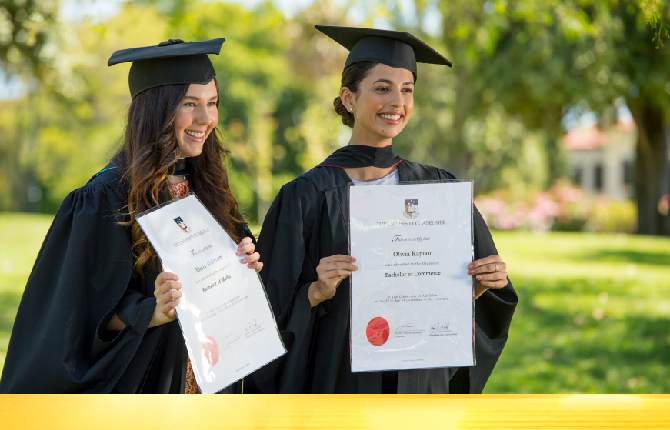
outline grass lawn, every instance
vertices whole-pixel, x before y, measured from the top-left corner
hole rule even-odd
[[[529,233],[513,233],[493,232],[500,253],[509,266],[510,277],[520,297],[520,303],[513,321],[508,344],[486,387],[485,393],[670,393],[670,297],[670,239],[614,235],[557,233],[539,236]],[[0,368],[3,364],[12,325],[25,283],[52,218],[48,216],[18,214],[0,214],[0,307]]]
[[[54,216],[0,213],[0,349],[0,367],[3,367],[9,339],[17,310],[27,278],[35,261],[38,251]]]
[[[556,233],[540,236],[529,233],[493,233],[497,248],[509,266],[510,277],[520,297],[506,348],[487,385],[485,393],[670,393],[670,239],[617,235],[566,233]]]

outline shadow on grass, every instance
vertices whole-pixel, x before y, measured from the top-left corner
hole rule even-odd
[[[533,306],[535,293],[527,286],[519,292],[520,301],[510,332],[510,337],[500,360],[484,393],[520,393],[549,394],[574,392],[581,393],[670,393],[670,372],[666,365],[670,360],[670,318],[645,318],[638,315],[619,318],[603,317],[597,320],[594,316]],[[536,285],[539,294],[547,290],[543,285]]]
[[[628,250],[599,250],[599,251],[586,254],[580,254],[579,256],[580,260],[588,261],[607,262],[635,264],[641,264],[667,266],[670,264],[670,252],[666,253],[650,251]]]

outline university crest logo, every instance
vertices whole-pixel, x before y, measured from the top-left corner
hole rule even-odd
[[[419,215],[418,206],[418,199],[405,199],[405,209],[404,216],[411,219],[415,218]]]
[[[178,217],[174,219],[175,223],[185,232],[187,233],[190,232],[190,228],[185,224],[181,217]]]

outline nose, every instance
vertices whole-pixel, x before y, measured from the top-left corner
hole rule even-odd
[[[392,92],[392,94],[391,105],[395,107],[400,107],[404,105],[404,100],[402,94],[402,90],[401,88],[397,88],[396,90]]]
[[[195,114],[195,118],[196,122],[200,125],[208,125],[211,123],[212,119],[210,116],[206,106],[201,105],[196,109]]]

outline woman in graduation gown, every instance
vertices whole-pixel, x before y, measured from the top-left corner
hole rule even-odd
[[[340,95],[335,101],[335,110],[353,130],[349,145],[337,151],[313,169],[282,187],[265,218],[257,245],[264,265],[262,275],[288,354],[245,379],[245,392],[320,393],[481,393],[505,344],[517,297],[506,275],[506,265],[498,255],[489,231],[478,211],[473,209],[475,261],[469,266],[469,273],[475,277],[475,308],[476,366],[472,367],[353,373],[351,369],[349,331],[350,296],[349,275],[357,269],[355,256],[348,256],[348,186],[352,181],[391,184],[401,181],[447,180],[455,177],[441,169],[404,160],[394,153],[391,146],[392,138],[399,134],[411,116],[417,61],[450,66],[450,62],[418,39],[406,33],[369,29],[317,26],[319,30],[350,50],[343,74]]]
[[[180,393],[195,388],[184,341],[174,313],[182,292],[177,274],[162,272],[156,254],[135,220],[136,215],[161,203],[194,192],[229,234],[239,243],[238,255],[248,254],[241,261],[257,271],[261,268],[251,237],[230,189],[223,159],[228,154],[215,127],[218,120],[218,89],[212,64],[207,54],[219,54],[224,38],[205,42],[187,43],[173,39],[156,46],[118,51],[110,58],[109,65],[130,61],[129,85],[132,97],[123,146],[106,168],[65,198],[48,232],[27,283],[17,314],[0,383],[0,393]]]

